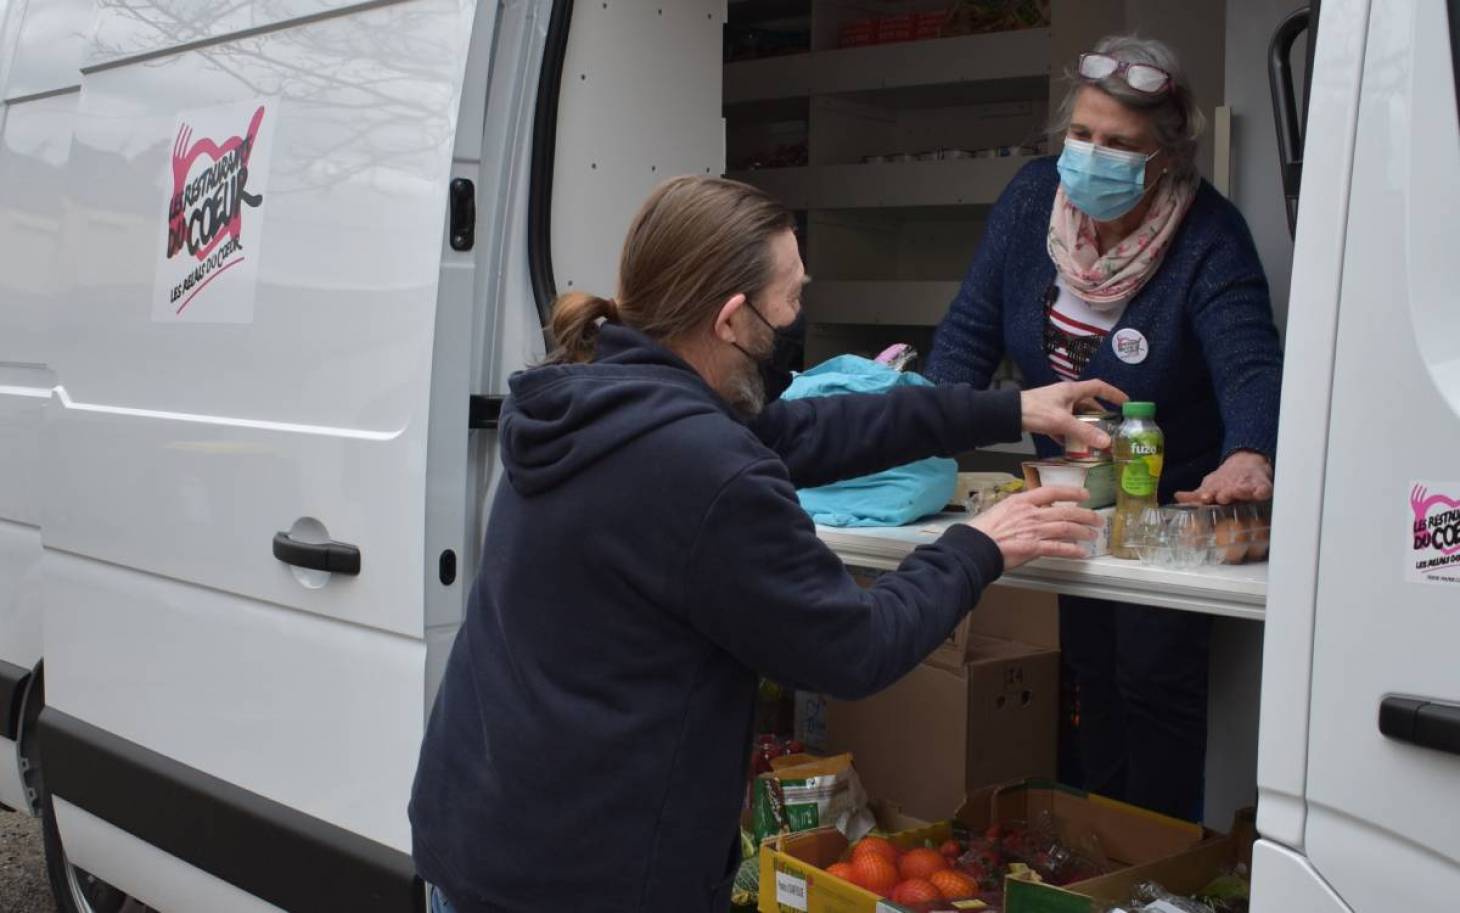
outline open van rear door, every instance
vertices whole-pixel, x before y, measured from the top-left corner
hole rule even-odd
[[[99,5],[82,84],[64,197],[63,295],[47,327],[57,387],[48,407],[44,450],[45,708],[39,727],[47,784],[71,862],[167,910],[285,909],[408,909],[420,901],[411,870],[406,805],[426,702],[425,590],[437,584],[438,556],[426,554],[428,441],[435,334],[453,148],[477,4],[468,0],[240,3],[153,0]],[[475,42],[488,49],[496,4],[482,4]],[[467,387],[452,400],[465,437]]]
[[[1402,910],[1413,913],[1453,911],[1460,889],[1460,671],[1460,382],[1460,315],[1453,282],[1454,240],[1460,232],[1460,127],[1454,47],[1460,4],[1439,0],[1328,0],[1314,78],[1314,130],[1308,137],[1307,166],[1321,166],[1325,181],[1306,180],[1297,239],[1283,419],[1282,458],[1264,681],[1261,830],[1265,838],[1254,855],[1254,913]],[[1318,132],[1357,98],[1357,119],[1351,130]],[[1351,142],[1351,165],[1339,181],[1332,169]],[[1311,621],[1311,672],[1305,642],[1294,638]],[[1344,228],[1340,248],[1327,247],[1336,227]],[[1328,295],[1337,280],[1336,315]],[[1346,212],[1330,203],[1347,199]]]

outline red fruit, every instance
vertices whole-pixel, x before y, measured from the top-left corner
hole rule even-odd
[[[993,870],[970,858],[959,860],[958,871],[981,885],[990,881],[989,873]]]
[[[864,853],[852,861],[853,872],[851,880],[858,885],[881,896],[885,896],[898,884],[898,872],[893,863],[879,853],[874,851]]]
[[[899,871],[904,879],[925,879],[934,872],[949,869],[949,862],[940,852],[926,848],[917,848],[908,851],[899,862]]]
[[[855,882],[854,876],[855,872],[853,864],[845,862],[839,862],[833,864],[826,869],[827,873],[841,879]]]
[[[963,851],[959,843],[955,840],[950,839],[944,842],[940,847],[939,851],[945,858],[956,859],[961,856]]]
[[[896,885],[891,894],[890,899],[896,903],[915,904],[942,900],[943,897],[938,888],[930,881],[920,878],[912,878],[904,881]]]
[[[928,879],[939,891],[943,900],[951,901],[955,900],[972,899],[978,894],[979,886],[975,880],[964,874],[954,871],[940,871],[932,874]]]
[[[897,848],[889,841],[881,837],[869,835],[863,838],[853,847],[851,857],[853,862],[865,853],[874,853],[887,860],[896,867],[900,853]]]

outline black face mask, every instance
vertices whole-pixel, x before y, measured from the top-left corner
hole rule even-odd
[[[791,384],[793,369],[801,363],[804,355],[805,331],[804,311],[798,311],[796,318],[785,327],[777,327],[772,324],[749,301],[746,306],[774,333],[774,342],[770,353],[763,359],[756,358],[738,344],[733,344],[757,365],[764,385],[766,402],[770,403],[779,398]]]

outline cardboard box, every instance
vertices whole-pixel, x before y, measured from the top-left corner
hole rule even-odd
[[[1154,881],[1173,893],[1191,895],[1202,889],[1218,876],[1231,871],[1238,863],[1250,868],[1252,847],[1255,837],[1255,810],[1248,809],[1237,812],[1230,835],[1216,835],[1183,852],[1092,879],[1061,887],[1023,882],[1007,881],[1005,888],[1005,913],[1091,913],[1108,905],[1127,902],[1137,884]]]
[[[1116,504],[1116,490],[1114,464],[1110,462],[1090,463],[1077,463],[1060,460],[1044,460],[1021,463],[1026,490],[1032,491],[1046,484],[1063,484],[1085,487],[1090,497],[1080,505],[1094,510]]]
[[[989,824],[1019,821],[1034,822],[1048,812],[1062,826],[1062,836],[1072,842],[1093,831],[1109,861],[1124,867],[1139,865],[1173,856],[1197,846],[1211,835],[1201,826],[1047,780],[1031,779],[1025,781],[987,788],[971,796],[956,817],[975,832],[985,830]]]
[[[776,838],[766,842],[760,849],[760,886],[757,910],[763,913],[900,913],[904,908],[856,885],[828,874],[824,869],[847,856],[849,843],[836,828],[822,828]],[[921,846],[934,834],[946,835],[952,833],[948,822],[931,824],[907,817],[895,811],[895,806],[880,804],[876,806],[881,831],[895,844],[903,848]]]
[[[1059,652],[1006,640],[970,635],[966,661],[953,669],[925,662],[885,692],[856,702],[827,702],[827,742],[831,751],[852,753],[866,792],[898,802],[907,813],[930,820],[943,817],[971,792],[988,785],[1031,776],[1048,778],[1055,774],[1059,671]]]
[[[985,831],[991,823],[1035,820],[1041,812],[1050,811],[1072,835],[1093,829],[1110,859],[1125,865],[1142,865],[1189,855],[1193,849],[1204,848],[1205,832],[1201,827],[1046,781],[1032,780],[985,789],[967,799],[955,817],[974,833]],[[825,867],[844,858],[849,848],[846,839],[833,828],[782,836],[760,847],[760,909],[761,913],[885,913],[904,909],[899,906],[825,872]],[[937,844],[953,835],[953,823],[945,821],[922,828],[892,835],[892,842],[903,847]],[[1048,887],[1038,897],[1087,903],[1079,913],[1088,913],[1090,898]],[[1039,910],[1054,913],[1065,908],[1026,907],[1021,913]],[[1017,883],[1006,882],[1006,904],[1009,887]]]
[[[977,604],[957,625],[946,640],[925,661],[955,669],[961,667],[966,660],[970,635],[983,635],[1053,649],[1059,649],[1058,596],[1052,593],[996,584],[987,589]],[[889,572],[855,569],[850,572],[854,581],[864,588],[873,586],[880,575]]]
[[[996,585],[987,589],[973,610],[962,619],[947,639],[924,661],[957,671],[971,658],[970,645],[979,636],[1015,641],[1056,651],[1059,647],[1058,596],[1053,593]]]

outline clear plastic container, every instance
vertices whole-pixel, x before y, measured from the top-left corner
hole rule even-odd
[[[1130,523],[1127,541],[1144,564],[1175,569],[1192,569],[1198,567],[1266,560],[1270,530],[1270,503],[1242,503],[1227,505],[1190,505],[1146,506]]]

